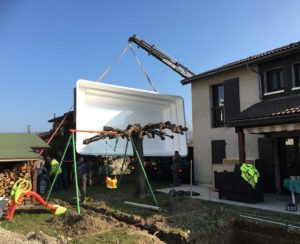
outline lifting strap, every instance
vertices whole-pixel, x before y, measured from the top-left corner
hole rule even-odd
[[[124,170],[125,160],[127,153],[128,146],[129,140],[127,140],[125,148],[125,152],[123,158],[120,175],[119,182],[116,176],[113,178],[111,178],[107,175],[109,175],[108,168],[108,164],[106,159],[105,161],[104,168],[106,175],[106,177],[105,182],[107,187],[111,189],[117,189],[120,184],[122,177],[123,172]],[[106,142],[105,141],[106,145],[106,155],[107,153],[107,149],[108,143]],[[118,141],[118,139],[116,143],[117,145]],[[116,150],[116,145],[115,148]]]
[[[120,178],[119,176],[118,186],[120,185],[122,177],[124,170],[125,160],[127,155],[127,151],[129,142],[128,138],[126,144],[125,148],[125,152],[123,158],[123,162],[121,167]]]
[[[107,74],[110,70],[113,65],[126,53],[129,48],[135,57],[136,60],[141,69],[147,80],[154,92],[158,92],[157,91],[154,87],[153,84],[142,63],[131,46],[131,43],[128,43],[127,47],[123,50],[111,64],[102,74],[97,80],[97,82],[101,82],[102,80]]]
[[[149,83],[152,88],[154,92],[157,92],[152,83],[149,76],[146,71],[142,63],[139,58],[138,58],[136,54],[130,44],[129,47],[135,57],[137,62],[140,66],[141,69]]]
[[[130,45],[129,43],[126,48],[122,51],[112,63],[103,73],[98,79],[97,82],[101,82],[102,80],[110,70],[113,65],[126,53]]]
[[[116,189],[118,185],[118,181],[116,176],[113,178],[111,178],[107,175],[109,175],[108,168],[107,156],[107,152],[108,142],[106,141],[104,141],[106,145],[106,158],[104,167],[106,175],[105,181],[106,187],[112,189]],[[113,148],[109,145],[115,152],[117,144],[116,146],[115,144],[115,147]],[[117,141],[116,141],[116,144],[119,142]]]

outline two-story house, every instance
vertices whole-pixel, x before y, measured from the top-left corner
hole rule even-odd
[[[195,178],[196,182],[203,184],[213,184],[214,180],[213,175],[214,170],[233,170],[232,162],[253,161],[259,159],[262,166],[262,172],[266,192],[280,192],[284,178],[294,175],[300,175],[300,152],[299,148],[300,140],[300,42],[292,44],[221,66],[182,81],[182,85],[191,84],[192,92],[193,122],[193,131]]]

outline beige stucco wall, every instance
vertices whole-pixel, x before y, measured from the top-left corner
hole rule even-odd
[[[208,184],[213,184],[213,171],[211,155],[211,140],[226,140],[226,159],[238,159],[238,137],[234,128],[221,127],[217,128],[211,128],[211,93],[210,86],[214,84],[219,84],[226,80],[234,78],[239,78],[240,102],[241,111],[254,104],[259,102],[259,86],[258,75],[246,68],[241,68],[200,81],[196,81],[192,83],[193,132],[194,157],[195,173],[195,179],[197,183]],[[254,159],[258,158],[258,135],[245,134],[245,141],[246,146],[245,150],[247,159]],[[257,70],[257,66],[252,68]]]

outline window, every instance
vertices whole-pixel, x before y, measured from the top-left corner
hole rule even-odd
[[[265,76],[265,93],[282,92],[284,89],[283,68],[278,68],[272,70],[266,71]]]
[[[300,86],[300,63],[296,63],[298,64],[294,64],[293,67],[293,88],[297,88],[295,87],[299,88]]]
[[[224,85],[222,84],[218,84],[220,85],[213,85],[212,88],[212,126],[215,127],[220,127],[224,126]]]

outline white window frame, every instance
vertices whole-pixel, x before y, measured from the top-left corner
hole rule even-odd
[[[223,128],[225,127],[225,115],[224,104],[224,100],[223,103],[223,114],[221,114],[221,116],[223,115],[223,125],[219,126],[214,126],[215,120],[214,122],[213,110],[214,106],[213,105],[214,102],[213,89],[214,86],[223,86],[223,90],[224,88],[224,83],[212,83],[214,84],[210,84],[210,107],[211,127],[212,129]],[[217,106],[220,107],[222,106]],[[225,97],[225,94],[224,95]]]
[[[297,63],[293,63],[292,66],[292,86],[293,84],[292,90],[299,90],[300,88],[300,86],[295,86],[296,79],[295,81],[296,77],[295,76],[295,65],[300,65],[300,62],[295,62]]]
[[[264,71],[264,96],[266,96],[276,94],[283,93],[284,91],[284,89],[279,90],[270,92],[266,92],[267,86],[267,72],[278,69],[282,69],[284,72],[284,70],[283,66],[275,66],[277,67],[273,67]],[[284,84],[286,84],[286,82],[284,79]]]

